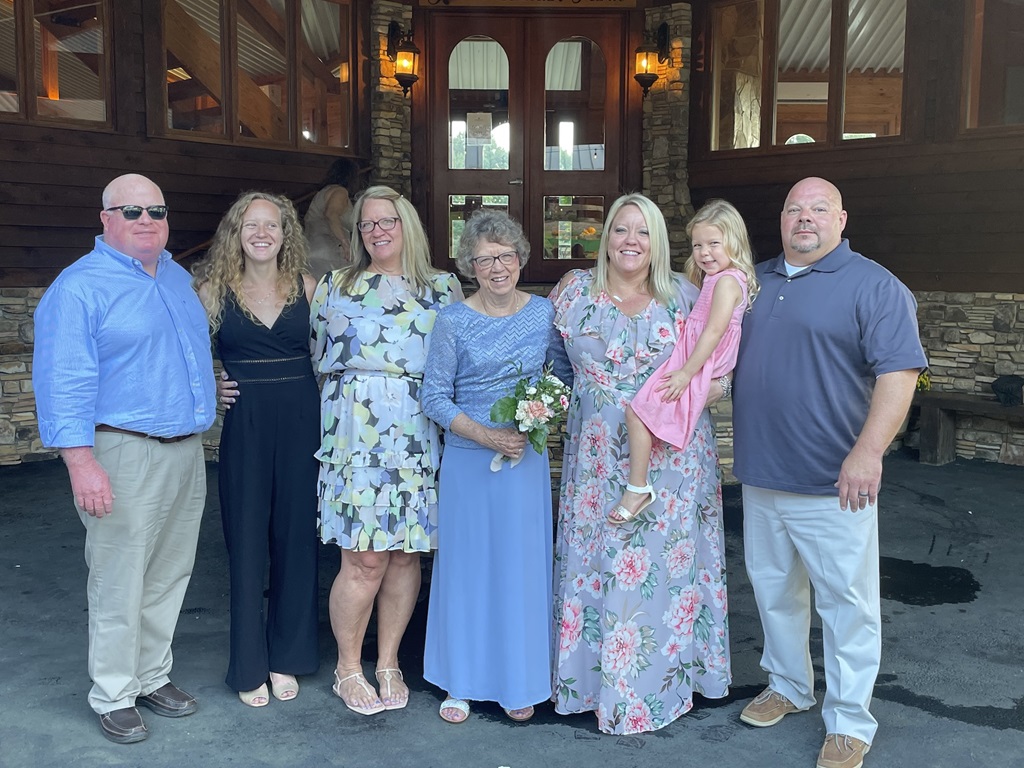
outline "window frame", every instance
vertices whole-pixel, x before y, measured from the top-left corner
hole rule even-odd
[[[103,46],[102,69],[97,76],[104,104],[104,117],[102,121],[81,119],[69,117],[52,117],[39,114],[38,103],[39,93],[36,88],[36,50],[33,26],[34,16],[33,0],[13,0],[13,16],[15,24],[15,48],[16,84],[18,96],[18,111],[0,112],[0,122],[40,125],[106,132],[113,132],[114,110],[113,95],[115,91],[112,61],[112,35],[111,31],[112,15],[111,0],[93,0],[102,9],[102,42]]]
[[[287,139],[280,141],[243,136],[239,127],[239,89],[236,75],[238,66],[238,0],[220,0],[221,108],[224,114],[224,130],[223,134],[201,133],[168,126],[169,101],[166,84],[167,60],[163,6],[146,34],[147,66],[147,132],[152,137],[240,147],[319,154],[358,156],[362,142],[359,117],[366,100],[366,93],[362,81],[366,66],[362,43],[367,34],[368,12],[358,0],[337,4],[349,8],[349,89],[346,106],[349,111],[349,144],[342,146],[320,144],[305,139],[302,134],[302,108],[301,102],[302,72],[298,61],[302,50],[301,6],[299,0],[285,0],[282,18],[285,23],[286,101]]]
[[[900,132],[893,135],[854,139],[843,139],[845,103],[847,91],[846,55],[849,18],[849,0],[831,0],[829,62],[842,61],[844,66],[829,66],[825,126],[825,141],[799,144],[776,143],[779,28],[781,12],[780,0],[762,0],[761,105],[758,147],[713,150],[711,119],[716,107],[713,102],[714,68],[716,57],[713,21],[717,9],[742,3],[748,0],[712,0],[695,10],[694,70],[699,76],[697,87],[699,103],[705,108],[694,111],[704,117],[691,133],[691,145],[701,159],[750,157],[768,155],[831,151],[839,148],[868,147],[907,142],[905,125],[908,106],[908,89],[903,86],[900,101]],[[907,67],[905,54],[904,67],[904,85]]]
[[[968,139],[1010,136],[1018,136],[1024,134],[1024,122],[998,125],[970,126],[971,114],[976,109],[972,100],[974,89],[979,88],[982,75],[980,69],[976,74],[973,70],[976,46],[979,51],[983,41],[983,26],[977,25],[976,0],[966,0],[963,4],[964,16],[960,100],[956,137],[960,139]]]

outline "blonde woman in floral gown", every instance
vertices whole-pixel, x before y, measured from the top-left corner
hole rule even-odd
[[[318,284],[311,307],[312,351],[317,372],[325,377],[321,398],[321,437],[318,491],[320,537],[325,543],[336,542],[342,551],[341,568],[330,593],[330,619],[338,645],[334,691],[352,711],[365,715],[407,706],[409,693],[398,664],[397,651],[416,602],[420,584],[420,554],[436,547],[436,473],[439,460],[437,428],[423,413],[419,400],[429,334],[439,309],[464,297],[456,276],[430,268],[426,236],[413,206],[391,188],[371,187],[355,202],[354,219],[358,233],[351,266],[328,273]],[[361,654],[364,635],[375,602],[377,606],[377,689],[363,676]]]
[[[650,200],[638,194],[617,199],[610,210],[595,269],[568,273],[554,293],[556,324],[563,336],[575,378],[568,419],[555,558],[555,628],[558,640],[554,682],[556,709],[561,714],[596,711],[600,731],[619,735],[659,730],[691,709],[695,692],[710,698],[726,697],[731,680],[720,479],[714,430],[707,410],[699,417],[693,438],[682,451],[655,440],[648,474],[657,498],[636,517],[618,526],[607,523],[608,515],[623,493],[629,467],[625,407],[650,374],[668,357],[698,293],[695,286],[670,270],[668,237],[662,214]],[[712,383],[711,398],[721,397],[721,385]]]

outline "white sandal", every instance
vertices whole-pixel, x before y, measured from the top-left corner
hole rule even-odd
[[[469,705],[466,701],[450,697],[442,702],[439,708],[439,715],[442,719],[451,724],[460,724],[466,722],[470,713],[470,709]],[[463,713],[464,716],[460,719],[452,719],[444,714],[445,709],[454,709]]]
[[[376,692],[365,678],[362,672],[355,672],[342,679],[335,668],[335,682],[332,689],[336,696],[342,699],[347,708],[360,715],[369,716],[385,710],[384,704],[380,702]],[[354,679],[356,683],[368,695],[377,697],[378,704],[359,707],[349,702],[342,693],[342,687],[345,682]]]
[[[392,692],[392,682],[397,672],[397,679],[404,683],[404,677],[400,669],[394,668],[382,668],[375,671],[375,676],[378,682],[381,686],[380,697],[384,705],[385,710],[398,710],[406,707],[409,700],[409,694],[408,687],[406,687],[406,697],[400,704],[388,704],[387,701],[394,701],[395,698]],[[381,675],[384,676],[382,681]]]
[[[620,503],[614,507],[606,519],[609,524],[614,525],[620,525],[628,522],[639,516],[643,511],[654,502],[656,498],[656,494],[653,488],[650,484],[643,486],[637,486],[627,483],[625,487],[626,491],[647,496],[647,499],[642,502],[635,512],[629,510]]]

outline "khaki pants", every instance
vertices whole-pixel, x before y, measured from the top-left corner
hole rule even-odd
[[[809,646],[811,615],[811,589],[813,585],[815,607],[822,623],[823,658],[826,686],[822,709],[826,733],[846,734],[871,744],[878,726],[869,708],[880,663],[881,635],[878,526],[877,507],[871,506],[857,512],[840,510],[837,496],[808,496],[743,485],[745,564],[754,592],[765,636],[761,667],[769,673],[769,686],[803,710],[815,704],[813,672]]]
[[[101,431],[95,435],[94,455],[109,475],[115,497],[112,514],[98,519],[78,510],[87,532],[85,554],[89,572],[87,588],[89,608],[89,672],[94,684],[89,695],[90,706],[99,714],[134,705],[136,696],[148,694],[168,682],[172,664],[171,641],[193,567],[206,493],[205,461],[200,436],[167,445],[151,439]]]

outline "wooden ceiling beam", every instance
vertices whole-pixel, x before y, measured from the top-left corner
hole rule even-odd
[[[191,15],[174,0],[168,0],[166,6],[165,29],[165,43],[168,51],[190,74],[204,86],[209,94],[219,102],[223,103],[221,76],[220,47],[211,41]],[[242,72],[237,72],[239,121],[258,138],[277,139],[288,136],[288,127],[285,113],[264,93],[254,81]]]
[[[238,0],[238,15],[243,17],[258,34],[283,56],[285,55],[285,32],[282,19],[266,0]],[[312,79],[323,81],[329,90],[335,93],[339,91],[337,79],[330,70],[309,47],[304,38],[300,34],[299,43],[303,73]]]

